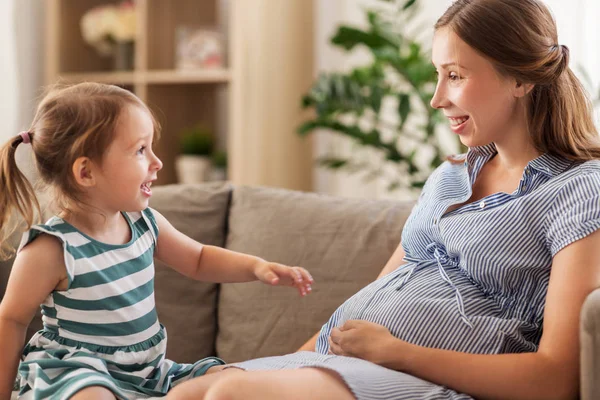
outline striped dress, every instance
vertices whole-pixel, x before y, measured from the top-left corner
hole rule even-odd
[[[66,399],[87,386],[102,386],[108,388],[120,399],[134,399],[164,396],[171,387],[187,379],[204,374],[209,367],[222,364],[221,359],[209,358],[190,364],[178,364],[165,358],[167,339],[165,328],[159,323],[154,302],[154,269],[153,258],[158,231],[151,209],[136,213],[123,213],[131,229],[131,241],[123,245],[111,245],[99,242],[82,233],[59,217],[53,217],[44,225],[37,225],[24,234],[19,250],[41,234],[49,234],[61,240],[64,250],[64,260],[69,282],[67,291],[53,291],[42,305],[43,330],[36,333],[25,347],[19,368],[20,399]]]
[[[472,196],[472,186],[483,165],[496,154],[495,145],[490,145],[469,149],[465,162],[460,164],[444,163],[431,175],[403,230],[402,243],[406,254],[405,263],[393,272],[365,287],[340,306],[322,328],[315,351],[241,362],[233,365],[248,370],[273,370],[306,367],[319,367],[337,371],[357,399],[472,399],[466,395],[407,374],[382,367],[360,359],[329,355],[328,337],[333,327],[339,327],[347,320],[364,320],[383,325],[397,338],[421,346],[479,354],[535,352],[540,342],[544,308],[553,256],[565,246],[590,234],[600,227],[600,160],[580,163],[545,154],[529,162],[514,193],[496,193],[447,213],[449,206],[466,202]]]

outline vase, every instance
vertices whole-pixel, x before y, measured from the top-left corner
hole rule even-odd
[[[113,64],[114,70],[121,71],[129,71],[134,69],[134,55],[135,45],[134,41],[126,41],[124,42],[116,42],[114,46],[114,66]]]
[[[190,183],[199,183],[207,181],[211,165],[211,160],[208,156],[186,155],[179,155],[176,160],[176,170],[179,183],[187,184]]]

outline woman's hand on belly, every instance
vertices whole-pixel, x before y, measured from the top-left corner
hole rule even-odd
[[[332,354],[360,358],[384,366],[390,357],[390,352],[396,350],[400,340],[394,337],[386,327],[375,323],[359,320],[351,320],[346,322],[339,328],[333,328],[329,340],[329,353]]]

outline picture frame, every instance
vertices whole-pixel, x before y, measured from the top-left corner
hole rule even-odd
[[[176,60],[175,64],[177,69],[185,70],[198,69],[214,69],[223,68],[224,64],[224,59],[223,38],[221,33],[214,29],[202,27],[181,26],[177,28],[176,41]]]

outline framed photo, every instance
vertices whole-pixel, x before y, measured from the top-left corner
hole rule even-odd
[[[182,26],[177,29],[176,40],[176,69],[207,69],[222,68],[224,63],[223,60],[224,56],[223,41],[222,35],[216,30],[204,28],[195,28],[187,26]]]

